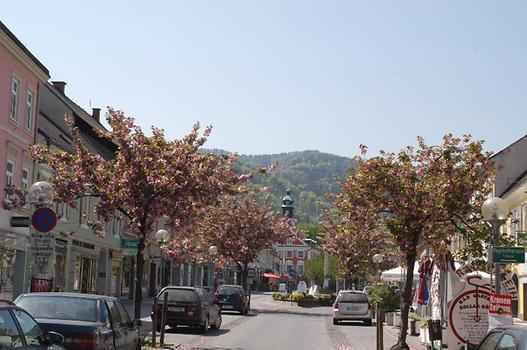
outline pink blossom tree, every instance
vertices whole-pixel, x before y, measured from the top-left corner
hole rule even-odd
[[[136,264],[134,315],[136,319],[141,317],[142,282],[144,263],[143,252],[157,220],[163,218],[173,229],[180,229],[192,223],[202,212],[203,208],[216,202],[219,196],[226,193],[236,193],[239,183],[247,178],[237,176],[231,167],[235,160],[233,156],[220,157],[200,151],[212,129],[208,127],[201,135],[199,124],[194,125],[192,131],[182,139],[170,141],[166,139],[163,130],[153,127],[151,136],[146,135],[134,122],[132,118],[125,116],[123,112],[108,108],[107,119],[112,131],[95,130],[100,136],[113,141],[117,146],[115,157],[109,160],[91,152],[83,144],[79,136],[79,131],[73,127],[71,118],[68,122],[72,129],[76,153],[57,151],[51,152],[42,147],[36,146],[32,147],[32,154],[38,162],[49,165],[54,172],[52,183],[56,191],[58,200],[74,206],[77,199],[84,196],[93,196],[99,199],[95,207],[98,219],[88,222],[96,234],[103,235],[103,222],[112,219],[118,211],[126,218],[129,232],[139,240]]]
[[[212,206],[205,212],[204,217],[194,226],[194,235],[200,241],[199,245],[205,249],[215,245],[218,249],[218,258],[227,263],[234,263],[242,274],[242,287],[247,290],[248,265],[256,260],[261,251],[271,249],[274,243],[283,243],[289,238],[297,235],[296,227],[290,220],[275,213],[261,205],[250,195],[224,197],[218,205]],[[171,250],[177,242],[168,245],[167,252]]]
[[[489,162],[489,154],[482,151],[482,141],[473,141],[469,135],[458,139],[451,135],[445,135],[441,146],[428,146],[422,138],[418,138],[418,146],[406,148],[396,154],[381,151],[379,156],[365,158],[366,147],[362,146],[362,155],[356,158],[357,167],[351,170],[349,176],[342,184],[342,192],[337,198],[336,203],[341,221],[341,234],[348,237],[345,242],[361,241],[372,250],[385,242],[376,239],[372,241],[369,232],[384,228],[388,235],[387,240],[394,243],[409,271],[413,271],[414,266],[419,249],[428,248],[437,253],[445,253],[452,238],[461,232],[468,240],[477,241],[473,237],[483,238],[487,233],[480,230],[481,221],[480,208],[491,188],[493,169]],[[408,349],[406,342],[409,308],[411,304],[413,275],[409,273],[406,278],[402,301],[401,326],[397,344],[391,349]],[[393,213],[384,222],[380,222],[378,213],[382,211],[389,211]]]

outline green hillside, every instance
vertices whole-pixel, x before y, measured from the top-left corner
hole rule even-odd
[[[352,159],[316,151],[302,151],[267,155],[239,155],[239,160],[241,171],[245,171],[261,167],[267,167],[274,162],[278,166],[274,170],[262,175],[256,176],[251,182],[255,184],[268,187],[269,198],[270,202],[276,210],[280,210],[281,201],[287,189],[291,189],[295,207],[295,218],[301,223],[318,223],[322,210],[330,207],[331,203],[324,195],[328,193],[338,193],[339,185],[335,178],[344,178],[350,167],[354,164]]]

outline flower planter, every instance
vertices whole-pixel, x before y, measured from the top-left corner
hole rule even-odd
[[[417,322],[416,320],[411,320],[409,321],[410,329],[410,335],[413,336],[417,336],[421,333],[419,331],[418,333]]]
[[[401,325],[401,315],[397,313],[395,315],[394,313],[393,320],[393,326],[396,327],[400,327]]]
[[[386,312],[385,315],[386,324],[389,326],[393,326],[394,324],[394,312]]]
[[[419,333],[421,343],[423,344],[427,344],[430,342],[429,337],[428,328],[420,328],[420,335]]]

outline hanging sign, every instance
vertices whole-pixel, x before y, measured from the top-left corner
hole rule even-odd
[[[42,207],[35,210],[31,218],[32,225],[35,230],[39,232],[43,232],[43,233],[51,231],[56,226],[57,222],[57,217],[55,212],[50,208]]]
[[[525,263],[525,251],[523,247],[492,247],[492,262],[501,264],[514,263]]]

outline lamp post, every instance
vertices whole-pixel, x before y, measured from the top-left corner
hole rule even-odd
[[[383,350],[383,328],[382,313],[381,306],[377,304],[376,311],[376,350]],[[379,267],[381,262],[382,262],[383,258],[382,254],[376,253],[378,254],[374,254],[372,258],[375,265],[376,271],[380,279],[381,272]]]
[[[51,259],[55,250],[55,237],[49,232],[53,229],[57,220],[55,212],[49,206],[53,205],[54,195],[54,189],[48,182],[40,181],[31,185],[28,191],[28,201],[32,207],[32,219],[29,227],[30,231],[32,259],[32,267],[31,286],[30,291],[35,292],[48,292],[52,290],[53,280],[51,274]]]
[[[492,246],[490,252],[490,257],[491,261],[494,265],[495,285],[495,293],[499,295],[501,288],[501,279],[499,265],[493,262],[492,261],[492,249],[500,245],[500,227],[507,218],[508,212],[504,202],[501,198],[497,197],[493,197],[486,200],[483,204],[481,209],[484,220],[488,222],[491,226],[492,238]]]
[[[161,245],[162,244],[164,244],[168,242],[170,238],[170,235],[168,231],[164,229],[161,229],[156,232],[155,237],[157,243]],[[160,253],[161,263],[161,287],[165,287],[165,261],[164,257],[162,253]]]
[[[213,280],[211,281],[212,283],[213,291],[215,290],[216,286],[216,278],[215,265],[213,261],[211,268],[212,266],[212,276]],[[209,254],[213,257],[214,257],[218,254],[218,250],[217,246],[213,246],[215,245],[209,247]]]

